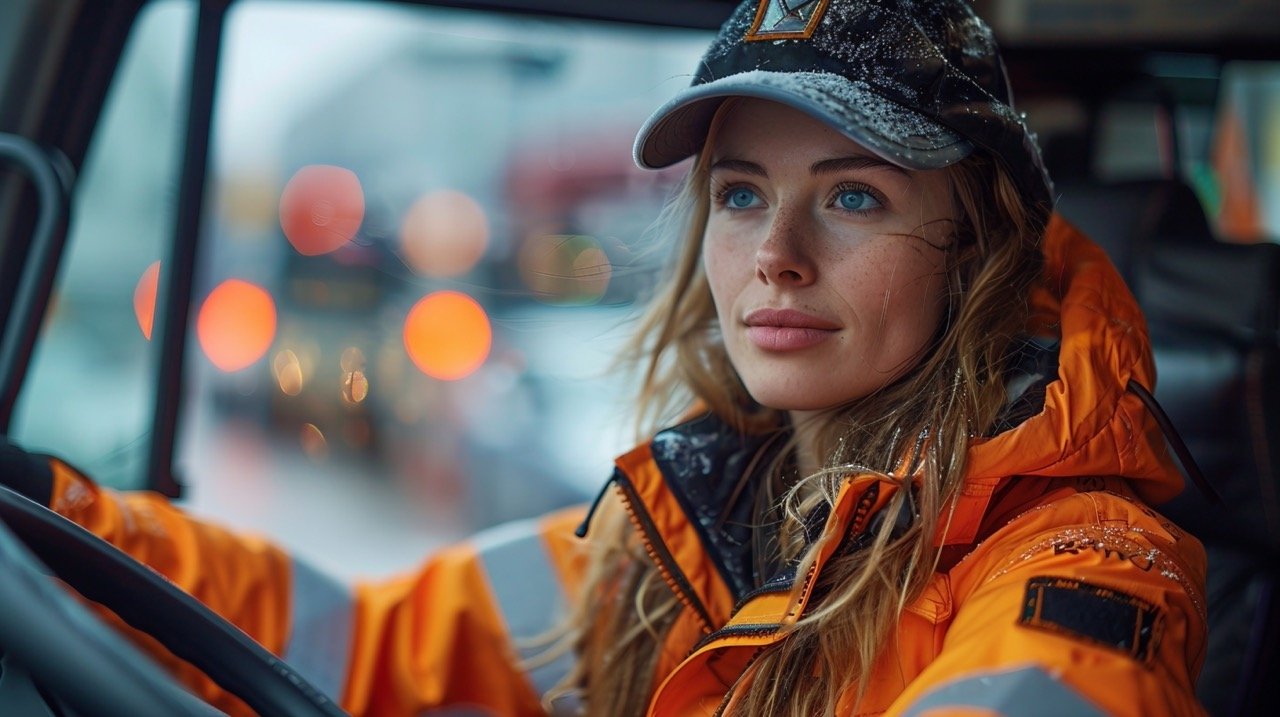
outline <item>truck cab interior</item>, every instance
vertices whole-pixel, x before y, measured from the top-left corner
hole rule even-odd
[[[546,482],[524,494],[490,482],[513,467],[490,456],[513,453],[561,474],[558,443],[523,443],[516,428],[481,431],[491,416],[462,412],[456,390],[494,394],[501,410],[534,425],[560,426],[551,404],[572,391],[554,368],[563,346],[528,342],[541,329],[626,308],[646,284],[644,231],[676,174],[640,175],[627,163],[635,92],[679,87],[702,46],[736,3],[725,0],[475,0],[281,3],[264,0],[12,0],[0,10],[0,438],[26,451],[66,455],[108,486],[152,489],[205,507],[254,512],[271,525],[272,491],[196,474],[212,455],[260,455],[243,429],[206,429],[209,421],[287,436],[292,458],[262,460],[280,481],[323,465],[434,476],[412,484],[405,495],[447,495],[466,518],[440,538],[589,498],[583,482]],[[1208,548],[1210,642],[1197,692],[1214,717],[1279,714],[1280,710],[1280,434],[1280,15],[1268,0],[974,0],[1001,42],[1019,105],[1040,137],[1062,214],[1104,247],[1145,311],[1159,374],[1156,396],[1184,445],[1172,447],[1212,486],[1207,493],[1193,484],[1161,510]],[[50,572],[209,674],[262,715],[342,714],[280,661],[161,579],[6,490],[0,492],[0,713],[27,715],[215,714],[47,576]],[[478,374],[449,384],[414,347],[407,328],[377,329],[430,290],[478,293],[495,338]],[[405,175],[432,176],[431,187],[460,186],[490,211],[481,245],[494,258],[462,267],[414,267],[412,249],[394,246],[402,206],[460,197],[405,188]],[[363,181],[355,245],[313,262],[284,224],[283,187],[308,167],[352,166]],[[267,344],[240,363],[212,350],[205,313],[226,276],[252,280],[275,300]],[[576,84],[598,83],[566,47],[619,47],[613,94],[585,105],[564,98]],[[439,152],[469,142],[487,152],[461,169]],[[291,80],[237,90],[233,83],[295,65]],[[106,266],[124,267],[120,291],[85,287]],[[93,317],[92,308],[118,300],[128,332]],[[382,477],[356,489],[371,498],[404,482]],[[128,101],[165,108],[162,122],[123,108]],[[468,116],[504,123],[498,135],[469,127]],[[146,291],[137,277],[153,259],[163,266]],[[265,95],[300,98],[286,118]],[[146,217],[141,229],[113,223],[114,212]],[[34,470],[24,459],[4,459],[7,473]],[[317,399],[309,391],[326,380],[336,388]],[[442,438],[421,449],[423,426]],[[403,152],[426,157],[418,164],[396,162]]]

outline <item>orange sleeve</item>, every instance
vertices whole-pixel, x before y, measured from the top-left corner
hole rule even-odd
[[[1193,692],[1206,644],[1203,549],[1196,540],[1144,508],[1117,496],[1083,493],[1017,519],[997,533],[953,571],[955,617],[942,639],[939,655],[897,699],[887,714],[923,716],[961,713],[1038,714],[1044,704],[1054,704],[1063,714],[1140,716],[1144,715],[1195,716],[1206,714]]]
[[[238,535],[191,518],[155,493],[120,493],[99,487],[62,462],[51,460],[54,481],[50,507],[153,569],[221,615],[275,654],[281,654],[289,633],[291,564],[287,554],[267,541]],[[204,700],[233,715],[253,714],[237,699],[224,692],[200,672],[161,647],[154,639],[130,629],[122,630],[153,655]],[[108,620],[120,626],[118,619],[108,614]]]
[[[359,585],[353,656],[343,706],[355,715],[386,716],[427,713],[438,706],[471,707],[481,713],[515,717],[542,715],[541,693],[565,674],[567,654],[554,659],[563,631],[568,583],[574,582],[581,566],[578,544],[571,534],[583,511],[575,509],[486,531],[464,544],[438,553],[416,571],[393,580]]]
[[[190,517],[156,493],[119,493],[99,487],[55,460],[52,508],[164,575],[299,670],[301,674],[353,714],[395,716],[424,713],[438,707],[477,708],[505,716],[542,715],[541,694],[565,674],[572,658],[558,652],[570,590],[581,571],[581,544],[571,534],[583,511],[576,509],[483,532],[468,542],[440,552],[408,575],[348,588],[328,580],[265,540],[239,535]],[[244,705],[145,635],[124,629],[205,700],[234,716],[252,714]]]

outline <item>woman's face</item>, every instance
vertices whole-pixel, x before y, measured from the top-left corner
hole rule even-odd
[[[746,99],[731,109],[709,149],[711,205],[703,245],[703,259],[729,357],[753,399],[765,406],[788,411],[810,411],[832,407],[870,394],[911,370],[928,351],[946,304],[945,261],[955,211],[945,171],[909,171],[888,163],[808,115],[780,104]]]

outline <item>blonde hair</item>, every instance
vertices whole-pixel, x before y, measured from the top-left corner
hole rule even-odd
[[[867,547],[833,556],[820,573],[806,612],[791,626],[787,637],[759,654],[730,690],[734,715],[832,715],[850,689],[855,700],[865,693],[875,661],[893,634],[903,609],[921,595],[938,561],[933,536],[946,521],[945,508],[961,487],[969,439],[990,432],[1006,399],[1002,372],[1012,340],[1025,329],[1026,297],[1042,266],[1039,244],[1049,212],[1026,205],[1005,169],[993,157],[977,153],[948,169],[957,212],[947,247],[948,306],[935,339],[912,370],[890,385],[824,413],[817,444],[824,468],[783,490],[762,509],[781,521],[776,551],[804,575],[830,537],[811,542],[806,539],[805,517],[833,504],[838,489],[851,475],[873,473],[902,485],[885,509],[887,515],[915,514],[905,533],[885,519]],[[752,402],[725,352],[700,254],[709,206],[709,151],[702,151],[669,212],[684,219],[683,245],[673,270],[648,309],[629,351],[645,371],[639,402],[642,416],[654,426],[699,404],[742,433],[789,435],[785,414]],[[645,551],[624,510],[614,504],[599,512],[593,526],[590,564],[569,630],[579,658],[573,671],[550,697],[567,692],[580,693],[589,716],[644,715],[668,634],[683,608]],[[782,460],[775,460],[759,479],[777,487]],[[705,146],[710,147],[731,101],[716,114]],[[901,472],[905,457],[912,469]]]

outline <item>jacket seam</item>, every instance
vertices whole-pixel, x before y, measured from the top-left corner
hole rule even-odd
[[[1199,618],[1207,620],[1202,591],[1195,587],[1189,577],[1190,571],[1179,553],[1163,550],[1146,536],[1152,531],[1125,519],[1123,529],[1138,536],[1147,547],[1158,552],[1170,561],[1177,570],[1176,575],[1164,575],[1185,590]],[[1061,525],[1037,533],[1004,552],[997,568],[988,572],[970,593],[1006,574],[1015,567],[1015,552],[1020,549],[1025,552],[1037,546],[1046,539],[1067,531],[1084,529],[1107,530],[1109,526],[1096,519],[1092,522],[1083,522]],[[1030,513],[1041,511],[1077,497],[1088,497],[1091,506],[1096,506],[1094,498],[1086,493],[1077,493],[1068,497],[1032,508],[1010,521],[1007,525]],[[1043,550],[1036,550],[1036,555],[1041,554]],[[1027,559],[1034,557],[1028,554]]]

